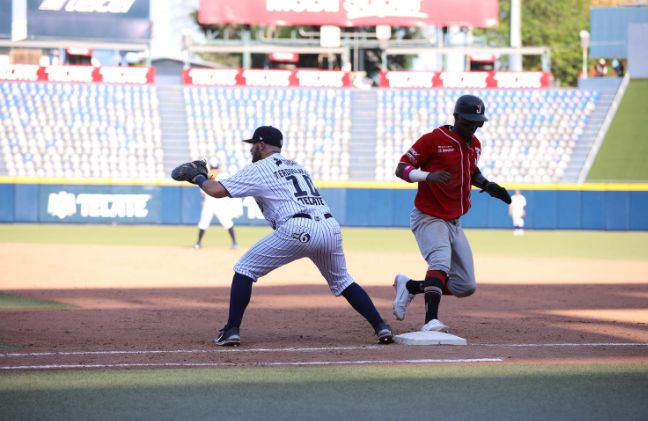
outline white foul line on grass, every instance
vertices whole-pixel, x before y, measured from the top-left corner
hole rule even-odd
[[[8,371],[23,370],[73,369],[127,368],[173,367],[214,367],[237,366],[244,367],[243,365],[234,363],[116,363],[114,364],[60,364],[13,366],[0,366],[0,370]],[[445,363],[470,363],[493,362],[501,362],[505,360],[502,356],[497,358],[452,359],[419,359],[397,360],[360,360],[338,361],[320,361],[298,362],[263,362],[254,364],[255,367],[264,366],[284,366],[347,365],[388,364],[422,364]]]
[[[648,346],[648,343],[559,343],[537,344],[498,344],[480,343],[470,344],[474,346],[497,347],[644,347]]]
[[[162,354],[195,354],[218,353],[300,353],[354,350],[365,350],[388,349],[383,345],[368,346],[349,346],[327,347],[297,347],[275,348],[227,348],[175,350],[129,350],[95,351],[44,352],[22,353],[18,352],[8,353],[0,353],[0,358],[48,357],[69,356],[90,356],[113,355],[139,355]],[[512,347],[516,348],[529,347],[647,347],[648,343],[558,343],[536,344],[502,344],[480,343],[473,343],[468,346],[479,347]]]

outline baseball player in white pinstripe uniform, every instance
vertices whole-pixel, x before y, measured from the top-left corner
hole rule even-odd
[[[341,295],[371,324],[380,343],[387,344],[393,342],[392,330],[379,314],[368,294],[353,279],[347,271],[340,226],[314,184],[308,171],[297,163],[280,155],[284,137],[278,129],[270,126],[263,126],[256,129],[251,139],[243,140],[251,144],[252,163],[231,177],[216,182],[191,170],[196,167],[196,162],[183,164],[174,171],[181,174],[173,178],[189,181],[200,186],[204,192],[216,198],[253,196],[264,216],[275,230],[251,247],[235,265],[230,297],[230,305],[228,321],[214,341],[218,346],[238,346],[240,342],[239,330],[245,310],[250,300],[253,283],[273,270],[295,260],[306,257],[313,261],[326,280],[332,293],[337,296]]]
[[[201,200],[202,206],[200,218],[198,224],[198,236],[196,241],[193,246],[194,250],[202,248],[202,240],[206,231],[211,224],[213,218],[216,217],[223,228],[228,231],[231,241],[231,248],[234,249],[238,248],[235,232],[233,217],[233,200],[229,198],[216,199],[208,195],[203,191],[201,191]],[[209,178],[216,180],[219,174],[220,165],[215,163],[210,164]]]

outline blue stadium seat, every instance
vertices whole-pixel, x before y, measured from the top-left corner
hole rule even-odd
[[[155,88],[151,86],[108,85],[90,84],[59,83],[4,82],[0,84],[0,115],[8,117],[1,119],[3,145],[2,152],[10,176],[83,177],[154,179],[163,178],[161,134]]]
[[[376,155],[377,165],[376,176],[377,180],[391,181],[396,179],[392,171],[400,157],[421,135],[442,124],[451,124],[453,120],[451,113],[457,97],[468,93],[480,96],[485,102],[489,122],[477,133],[484,147],[479,166],[487,178],[496,178],[504,182],[558,182],[563,175],[576,144],[595,105],[598,92],[572,89],[532,89],[443,90],[434,90],[391,89],[378,91],[377,112],[378,117]]]
[[[284,150],[287,156],[293,157],[311,170],[315,179],[344,180],[349,179],[349,136],[351,125],[349,117],[350,109],[350,91],[342,89],[286,88],[225,88],[185,87],[184,94],[186,104],[189,134],[189,149],[193,158],[216,156],[219,161],[227,163],[227,173],[231,174],[250,163],[249,146],[240,140],[250,136],[255,127],[262,125],[273,125],[282,130],[285,138]],[[341,166],[335,173],[331,170],[337,165]]]

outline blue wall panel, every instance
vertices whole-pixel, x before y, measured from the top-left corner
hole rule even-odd
[[[368,226],[368,205],[370,198],[369,189],[355,189],[352,194],[347,195],[346,212],[346,225],[351,226]]]
[[[599,230],[605,228],[604,201],[605,192],[601,191],[586,191],[582,193],[582,200],[581,217],[582,219],[581,228]]]
[[[486,193],[479,193],[478,190],[472,190],[471,201],[471,208],[466,215],[462,216],[462,224],[465,226],[479,227],[477,228],[487,227],[489,223],[489,216],[491,212],[489,204],[489,200],[490,196]]]
[[[366,217],[369,226],[386,226],[392,222],[393,209],[397,204],[393,202],[393,198],[391,193],[391,189],[369,189],[369,199],[366,205],[365,217]]]
[[[197,225],[201,208],[201,194],[196,187],[178,186],[74,185],[0,184],[0,222],[40,223],[109,223],[132,224],[170,224]],[[535,229],[648,230],[648,191],[618,190],[611,191],[543,190],[523,190],[527,203],[526,228]],[[328,188],[320,190],[335,217],[343,226],[408,227],[416,191],[412,189]],[[461,220],[466,228],[510,228],[512,224],[506,204],[474,189],[472,195],[472,209]],[[235,222],[239,225],[267,225],[252,198],[236,201],[238,215]]]
[[[558,221],[558,216],[556,212],[558,202],[557,191],[534,191],[532,197],[527,199],[527,203],[530,204],[533,200],[533,219],[529,225],[540,229],[555,229]]]
[[[181,197],[181,189],[167,186],[160,187],[160,216],[162,224],[182,224],[181,215],[181,211],[179,213],[175,204],[180,203]]]
[[[39,211],[40,207],[39,194],[40,186],[32,184],[24,184],[20,185],[16,185],[15,194],[15,212],[16,222],[40,222],[39,217]]]
[[[648,192],[630,192],[629,207],[629,229],[634,230],[648,230]]]
[[[347,195],[347,189],[319,189],[322,196],[325,200],[331,210],[332,213],[340,224],[345,225],[347,224],[346,197]]]
[[[413,204],[416,192],[415,190],[403,189],[391,189],[392,205],[391,226],[396,227],[409,227],[410,214],[413,208]]]
[[[581,191],[557,191],[556,193],[557,199],[555,212],[557,220],[556,227],[558,229],[571,229],[580,228],[582,225],[581,199],[582,193]],[[535,215],[535,207],[530,208],[534,210]]]
[[[630,192],[607,192],[605,202],[604,200],[605,212],[605,229],[610,230],[625,230],[629,229],[629,200]]]
[[[183,224],[197,224],[200,217],[201,206],[201,195],[200,190],[196,187],[178,187],[181,191],[181,202],[179,202],[180,208],[181,220]]]
[[[0,222],[15,222],[15,192],[16,186],[9,184],[0,184]]]

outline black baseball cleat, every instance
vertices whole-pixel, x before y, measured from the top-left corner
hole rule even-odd
[[[389,344],[394,342],[394,337],[391,327],[387,323],[383,322],[374,330],[378,338],[380,344]]]
[[[214,344],[218,346],[240,346],[240,342],[239,327],[232,327],[228,329],[224,328],[219,331],[219,336],[213,340]]]

